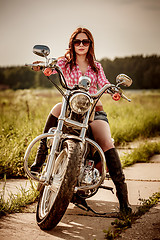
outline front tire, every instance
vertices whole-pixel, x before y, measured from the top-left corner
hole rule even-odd
[[[63,148],[56,160],[55,166],[53,174],[53,183],[47,186],[43,186],[43,188],[40,193],[39,202],[38,200],[36,219],[37,219],[37,223],[41,229],[45,230],[49,230],[55,227],[59,222],[63,216],[67,208],[72,197],[77,180],[78,176],[79,176],[81,159],[82,156],[80,143],[72,140],[66,140],[63,145]]]

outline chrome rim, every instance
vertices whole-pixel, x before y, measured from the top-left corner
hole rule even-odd
[[[52,176],[53,178],[52,184],[48,186],[44,186],[44,189],[42,195],[41,200],[39,204],[39,216],[41,219],[45,217],[49,212],[54,203],[60,189],[64,176],[65,175],[68,162],[67,161],[67,148],[63,149],[57,158]]]

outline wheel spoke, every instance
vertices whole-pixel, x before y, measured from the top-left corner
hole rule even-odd
[[[54,179],[54,181],[51,186],[51,190],[56,193],[59,188],[61,184],[61,180],[60,182],[59,179]]]
[[[40,212],[41,218],[45,217],[46,215],[50,210],[55,200],[58,193],[64,177],[66,170],[67,164],[68,164],[66,160],[67,158],[67,148],[63,149],[57,158],[56,161],[53,173],[53,181],[51,185],[50,186],[46,186],[44,190],[43,195],[41,202]]]
[[[77,177],[80,171],[80,164],[82,160],[82,155],[80,143],[69,139],[66,139],[62,145],[63,149],[59,154],[56,159],[54,169],[52,173],[52,181],[51,185],[47,186],[43,186],[43,190],[41,193],[37,208],[37,212],[36,219],[37,217],[37,222],[41,229],[51,229],[51,227],[55,227],[61,219],[65,212],[69,203],[74,188],[77,181]],[[73,170],[71,173],[71,168]]]

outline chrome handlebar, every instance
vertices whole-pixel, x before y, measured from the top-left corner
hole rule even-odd
[[[112,95],[115,93],[119,93],[121,97],[129,102],[131,102],[131,100],[126,97],[128,96],[125,96],[122,90],[119,86],[120,84],[118,83],[117,85],[111,84],[107,84],[102,87],[96,94],[89,94],[91,98],[96,99],[100,98],[103,94],[105,92]],[[30,64],[25,64],[25,66],[32,67],[37,67],[39,66],[43,71],[46,68],[51,68],[53,71],[56,67],[57,72],[58,70],[61,75],[62,75],[64,81],[65,79],[63,73],[60,67],[56,65],[57,63],[57,59],[53,58],[49,58],[47,63],[45,62],[36,63]],[[68,86],[66,82],[66,85],[70,91],[71,90],[74,88]],[[49,62],[50,60],[50,64]]]

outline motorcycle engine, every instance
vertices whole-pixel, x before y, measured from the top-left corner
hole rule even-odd
[[[99,180],[100,176],[100,172],[95,168],[94,167],[94,161],[92,160],[86,160],[86,164],[82,167],[81,172],[79,178],[79,183],[81,186],[84,185],[89,185],[96,184]]]

